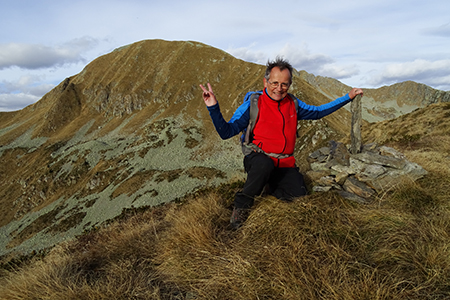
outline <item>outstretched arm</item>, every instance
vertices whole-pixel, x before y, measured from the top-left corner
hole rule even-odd
[[[299,107],[297,115],[299,120],[304,119],[314,120],[315,119],[319,119],[328,115],[332,113],[345,105],[350,102],[358,95],[363,95],[363,90],[359,88],[353,88],[350,92],[342,97],[338,98],[335,100],[325,104],[318,106],[309,105],[299,100]]]

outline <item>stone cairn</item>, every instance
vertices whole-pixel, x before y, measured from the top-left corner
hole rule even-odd
[[[426,175],[427,171],[417,164],[408,161],[403,154],[390,147],[380,146],[374,143],[362,145],[361,132],[361,112],[360,95],[352,101],[352,120],[351,145],[347,146],[342,143],[330,141],[328,147],[321,148],[309,155],[308,159],[311,170],[306,173],[313,183],[313,191],[318,192],[325,192],[333,189],[338,191],[344,198],[361,203],[369,203],[375,196],[391,189],[404,180],[409,179],[414,181]]]

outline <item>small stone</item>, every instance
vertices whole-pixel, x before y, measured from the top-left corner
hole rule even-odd
[[[318,150],[314,151],[315,152],[309,154],[308,159],[309,162],[313,162],[317,161],[317,158],[321,155],[319,151]]]
[[[306,172],[306,175],[314,182],[319,182],[320,178],[331,175],[331,170],[326,170],[324,171],[310,171]]]
[[[342,190],[342,186],[336,183],[333,176],[326,176],[324,177],[323,177],[317,182],[318,186],[329,187],[332,189],[338,190]]]
[[[330,153],[330,148],[328,147],[323,147],[318,150],[322,155],[328,156]]]
[[[331,169],[339,173],[356,174],[357,170],[351,167],[339,165],[335,165],[331,166]]]
[[[389,170],[384,174],[376,178],[368,179],[366,183],[371,185],[375,190],[379,192],[388,190],[399,184],[404,180],[412,180],[414,181],[421,178],[427,174],[427,171],[420,166],[415,163],[407,162],[405,167],[401,170]]]
[[[366,153],[368,152],[364,153],[360,153],[352,156],[352,157],[364,162],[371,164],[377,164],[385,166],[392,167],[397,169],[401,169],[405,167],[406,163],[406,161],[402,159],[400,159],[393,157],[382,156],[382,155],[371,153]]]
[[[326,192],[331,190],[333,188],[330,186],[314,186],[313,189],[314,192]]]
[[[406,160],[406,157],[402,153],[398,151],[393,148],[385,146],[381,146],[379,150],[380,155],[394,157],[400,159]]]
[[[370,178],[376,178],[380,176],[385,173],[386,173],[387,169],[383,167],[384,166],[371,164],[372,165],[367,165],[365,169],[363,170],[362,175],[364,175]]]
[[[340,185],[343,185],[347,178],[348,178],[349,174],[345,172],[340,172],[342,173],[338,173],[335,177],[335,181]]]
[[[363,145],[362,150],[362,152],[374,152],[378,147],[377,143],[371,143]]]
[[[329,168],[326,163],[322,163],[314,162],[310,164],[311,170],[316,171],[325,171],[329,170]]]
[[[361,161],[350,157],[350,166],[345,166],[337,164],[332,166],[331,165],[331,169],[336,171],[340,173],[342,172],[352,175],[350,174],[355,174],[361,172],[365,169],[366,165]]]
[[[352,177],[349,177],[345,182],[343,186],[344,190],[348,192],[350,192],[357,195],[358,196],[369,199],[370,198],[375,195],[375,191],[366,184],[362,182],[361,182],[356,179]]]
[[[419,179],[428,174],[428,173],[424,168],[419,165],[415,163],[409,162],[407,162],[407,163],[404,169],[403,169],[407,175],[411,177],[414,181],[415,180]]]
[[[319,182],[320,185],[325,186],[331,186],[335,184],[335,182],[334,177],[328,176],[323,176],[325,177],[321,177],[318,182]]]
[[[377,192],[387,191],[402,182],[402,178],[404,174],[403,172],[397,170],[393,170],[388,172],[382,176],[379,177],[371,180],[368,179],[366,183],[373,187]]]
[[[330,154],[333,160],[335,160],[338,164],[346,166],[350,166],[349,158],[350,160],[350,153],[347,148],[343,143],[339,143],[334,141],[329,141],[330,147]]]
[[[328,161],[329,157],[327,154],[327,156],[323,155],[321,157],[320,155],[317,159],[318,162],[324,162]]]
[[[357,180],[361,182],[368,183],[372,182],[375,178],[372,178],[362,174],[363,173],[358,173],[353,176],[357,179]]]
[[[330,149],[327,147],[323,147],[319,149],[310,154],[309,157],[310,158],[314,160],[317,160],[321,157],[327,157],[330,153]]]

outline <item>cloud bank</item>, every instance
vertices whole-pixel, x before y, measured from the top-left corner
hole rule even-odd
[[[17,94],[0,94],[0,111],[4,111],[6,112],[10,111],[14,111],[22,109],[27,106],[34,103],[40,99],[40,97],[35,96],[28,94],[23,93],[19,93]]]
[[[30,75],[20,76],[19,80],[13,81],[2,81],[0,84],[0,111],[15,111],[34,103],[40,99],[40,98],[56,86],[53,84],[45,83],[45,76]]]
[[[450,59],[433,61],[430,61],[422,59],[416,59],[415,61],[409,62],[390,64],[383,69],[380,74],[372,78],[373,79],[369,82],[374,85],[387,84],[411,80],[418,82],[427,82],[430,86],[430,84],[439,89],[446,90],[450,90]]]
[[[354,64],[342,66],[337,64],[333,58],[327,55],[318,53],[312,53],[308,48],[307,44],[303,44],[302,46],[295,46],[288,43],[270,56],[263,52],[251,50],[255,45],[233,49],[229,49],[226,51],[235,57],[243,60],[262,64],[266,64],[269,59],[273,59],[277,56],[283,57],[289,61],[296,70],[304,70],[315,75],[331,77],[337,79],[345,79],[356,75],[360,72]]]
[[[3,79],[0,83],[0,111],[15,111],[34,103],[58,84],[62,79],[55,80],[47,77],[53,77],[66,68],[72,66],[79,64],[85,65],[87,61],[83,54],[97,46],[99,40],[89,37],[81,37],[69,41],[56,46],[51,46],[40,44],[34,44],[14,43],[0,44],[0,70],[6,74],[4,78],[16,78],[16,70],[22,71],[17,79]],[[7,74],[13,74],[9,77]]]
[[[32,70],[37,69],[56,67],[71,63],[86,62],[82,55],[85,52],[93,48],[97,45],[97,41],[89,37],[82,37],[84,38],[75,39],[61,45],[53,47],[40,44],[28,44],[14,43],[0,44],[0,70],[15,67]]]

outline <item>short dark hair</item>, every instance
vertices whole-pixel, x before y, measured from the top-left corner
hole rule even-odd
[[[267,62],[265,76],[266,80],[269,80],[271,71],[274,67],[278,67],[282,72],[284,69],[288,69],[290,73],[291,79],[290,79],[292,83],[292,78],[293,68],[291,64],[285,59],[281,58],[282,57],[277,56],[275,60]]]

